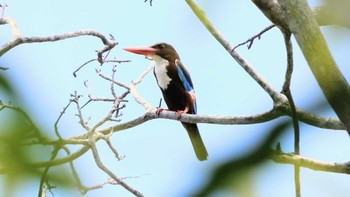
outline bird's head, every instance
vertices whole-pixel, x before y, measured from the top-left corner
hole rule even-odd
[[[173,47],[169,44],[165,43],[157,43],[153,45],[146,47],[140,46],[142,47],[130,47],[124,48],[124,50],[137,54],[144,55],[149,58],[155,60],[153,61],[158,61],[162,59],[166,59],[166,60],[175,62],[176,59],[179,59],[179,57],[177,53]]]

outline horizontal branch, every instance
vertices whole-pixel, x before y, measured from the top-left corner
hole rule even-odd
[[[298,119],[299,120],[307,124],[321,128],[327,129],[340,130],[345,130],[345,128],[342,122],[337,118],[322,117],[308,112],[304,111],[300,109],[297,109],[297,113]]]
[[[111,130],[115,132],[128,129],[139,125],[147,121],[160,118],[185,122],[192,123],[201,123],[214,124],[227,125],[250,124],[254,124],[266,122],[288,114],[285,114],[279,110],[274,109],[264,113],[248,116],[229,116],[207,115],[200,115],[184,114],[179,118],[176,112],[167,111],[163,111],[158,115],[155,110],[145,113],[144,115],[127,122],[118,124],[97,131],[107,135]],[[341,122],[337,119],[321,117],[316,115],[305,112],[301,110],[297,110],[298,114],[299,120],[308,124],[322,128],[325,128],[337,130],[343,130],[344,128]],[[81,139],[87,136],[80,136],[76,139]]]
[[[291,164],[296,164],[302,167],[307,168],[314,170],[320,171],[331,172],[337,173],[350,174],[350,162],[344,163],[325,162],[304,157],[298,155],[282,153],[275,151],[274,152],[271,156],[272,160],[278,163]]]
[[[167,111],[163,111],[158,115],[155,110],[147,112],[141,116],[132,120],[123,123],[119,123],[108,127],[96,130],[95,133],[100,133],[107,135],[112,132],[116,132],[128,129],[142,124],[150,120],[157,119],[166,119],[185,122],[192,123],[202,123],[226,125],[249,124],[255,124],[269,121],[285,115],[283,111],[275,109],[274,109],[267,112],[250,116],[229,116],[207,115],[199,115],[183,114],[178,120],[178,114],[175,112]],[[33,163],[32,166],[37,167],[43,167],[60,165],[72,161],[87,152],[91,148],[86,145],[84,140],[88,137],[88,133],[85,134],[81,135],[70,138],[57,141],[58,140],[47,142],[46,144],[58,144],[64,145],[68,144],[83,145],[83,147],[71,154],[67,156],[50,161],[38,162]],[[298,109],[298,116],[300,119],[300,121],[320,127],[327,126],[327,128],[341,130],[339,129],[343,129],[342,123],[336,119],[320,117],[313,114],[308,113]],[[103,138],[99,134],[96,138],[97,141]]]

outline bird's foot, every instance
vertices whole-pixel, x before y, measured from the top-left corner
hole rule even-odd
[[[156,110],[156,114],[159,116],[161,112],[165,110],[168,111],[169,111],[169,109],[165,109],[160,107],[157,107]]]
[[[176,111],[178,116],[178,119],[180,119],[182,114],[187,114],[188,110],[188,107],[187,107],[183,110],[178,110]]]

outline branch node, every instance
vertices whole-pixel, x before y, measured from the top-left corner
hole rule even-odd
[[[247,47],[248,49],[249,50],[252,46],[255,39],[258,38],[260,41],[261,36],[266,32],[273,28],[274,27],[276,26],[273,24],[263,29],[262,31],[248,39],[248,40],[235,46],[233,49],[234,50],[240,46],[244,45],[248,43],[249,43]]]

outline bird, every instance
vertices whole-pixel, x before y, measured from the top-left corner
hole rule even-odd
[[[137,54],[146,56],[154,66],[153,72],[166,104],[168,108],[168,110],[177,112],[179,119],[182,114],[197,114],[197,108],[195,92],[193,84],[189,73],[182,63],[179,56],[174,47],[169,44],[162,42],[147,46],[141,46],[124,48],[126,51]],[[207,160],[208,153],[201,137],[197,124],[181,122],[183,127],[186,129],[193,147],[195,154],[199,161]],[[158,115],[163,109],[158,107],[157,111]]]

